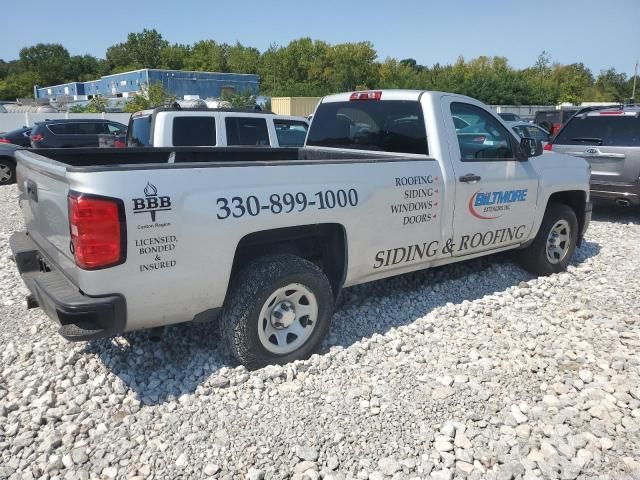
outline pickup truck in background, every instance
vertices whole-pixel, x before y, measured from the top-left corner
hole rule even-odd
[[[154,109],[137,112],[131,115],[125,144],[130,147],[177,147],[198,146],[221,147],[230,146],[303,147],[309,123],[304,117],[286,116],[243,110],[192,108],[158,107]]]
[[[512,249],[520,249],[523,266],[536,274],[546,275],[565,270],[590,223],[589,168],[583,159],[549,152],[543,156],[541,142],[528,138],[518,139],[489,108],[472,98],[448,93],[402,90],[341,93],[323,98],[315,111],[304,148],[154,148],[18,151],[18,187],[27,231],[13,234],[10,242],[18,268],[32,293],[27,305],[41,307],[60,325],[60,334],[71,340],[85,340],[118,335],[124,332],[191,321],[219,320],[225,341],[236,359],[251,369],[308,357],[322,342],[329,329],[335,302],[343,287]],[[454,117],[475,126],[476,134],[457,134]]]

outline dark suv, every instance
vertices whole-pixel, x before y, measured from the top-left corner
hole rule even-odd
[[[58,148],[81,147],[98,147],[100,135],[110,134],[115,136],[125,134],[128,127],[117,122],[101,119],[63,119],[59,120],[47,120],[36,125],[33,129],[30,136],[32,148]]]
[[[580,109],[576,108],[566,108],[559,110],[545,110],[537,111],[534,119],[534,123],[549,132],[552,137],[558,133],[562,126],[566,124],[571,117]]]
[[[580,111],[564,126],[549,145],[545,149],[561,153],[582,157],[590,163],[592,171],[591,180],[592,197],[614,201],[618,206],[640,205],[640,106],[623,106],[625,107],[588,108]]]

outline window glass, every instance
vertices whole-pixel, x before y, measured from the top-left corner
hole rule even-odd
[[[266,121],[264,118],[250,117],[225,117],[225,123],[227,134],[227,145],[263,146],[270,146]]]
[[[314,114],[313,126],[310,130],[307,145],[342,148],[375,150],[393,152],[428,155],[428,148],[425,124],[420,103],[416,101],[376,101],[367,100],[359,101],[321,103]]]
[[[128,138],[127,145],[133,147],[145,147],[150,146],[151,140],[150,142],[151,115],[132,118],[131,127],[128,131]]]
[[[53,133],[57,135],[60,135],[74,133],[69,129],[70,125],[65,123],[61,123],[59,124],[51,124],[47,125],[47,128]]]
[[[509,134],[499,121],[487,112],[473,105],[456,102],[451,104],[451,112],[453,116],[457,116],[468,122],[469,126],[456,131],[458,141],[463,161],[485,160],[506,160],[515,158]]]
[[[174,117],[173,124],[172,142],[174,146],[216,146],[216,133],[215,118],[204,116],[194,116],[192,117]]]
[[[274,119],[274,124],[278,140],[279,146],[303,146],[308,128],[308,124],[302,121],[278,119]]]
[[[512,127],[520,137],[527,137],[546,142],[549,141],[549,135],[541,129],[534,126],[529,126],[520,125]]]
[[[107,127],[109,133],[118,134],[122,133],[125,131],[125,127],[121,125],[113,123],[109,123],[108,122]]]
[[[92,135],[106,133],[106,128],[104,123],[94,122],[89,123],[82,122],[84,123],[70,123],[71,133],[76,134],[87,135],[91,134]]]
[[[635,116],[617,115],[603,115],[587,116],[581,115],[572,119],[558,135],[554,141],[557,144],[580,145],[609,146],[640,146],[640,118]]]

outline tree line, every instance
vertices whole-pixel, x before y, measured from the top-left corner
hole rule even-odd
[[[327,42],[305,38],[294,40],[285,46],[273,45],[264,51],[238,43],[232,45],[204,39],[191,45],[168,43],[156,29],[129,34],[126,41],[109,47],[104,59],[89,55],[71,55],[63,45],[42,43],[21,49],[17,60],[8,61],[0,60],[0,101],[33,96],[33,85],[48,86],[75,81],[93,80],[100,76],[143,68],[154,68],[259,74],[261,78],[260,94],[271,96],[320,96],[335,92],[374,88],[410,88],[445,91],[465,94],[490,104],[547,105],[564,102],[601,101],[621,102],[630,97],[633,79],[611,67],[594,75],[582,62],[565,65],[552,61],[550,55],[543,51],[532,66],[522,69],[512,68],[505,57],[482,56],[469,60],[460,57],[451,64],[420,65],[413,58],[380,60],[372,43],[366,41],[331,45]]]

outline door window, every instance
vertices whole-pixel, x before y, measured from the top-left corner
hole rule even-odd
[[[216,146],[216,130],[214,117],[200,116],[194,116],[192,117],[176,117],[173,121],[173,125],[172,142],[174,146]]]
[[[640,146],[640,117],[628,115],[602,115],[598,114],[593,116],[578,116],[573,118],[558,135],[554,141],[555,144],[570,145],[618,146]]]
[[[307,123],[302,121],[278,119],[273,121],[278,139],[279,146],[302,146],[304,143],[308,127]]]
[[[107,126],[108,132],[112,134],[120,134],[125,132],[126,128],[118,124],[114,123],[108,123]]]
[[[458,102],[453,102],[450,109],[452,116],[457,117],[467,122],[469,126],[456,130],[462,161],[507,160],[511,160],[515,157],[509,133],[492,115],[482,109],[472,105]]]
[[[227,134],[227,145],[266,146],[270,145],[266,121],[264,118],[250,117],[226,117],[225,123]]]

